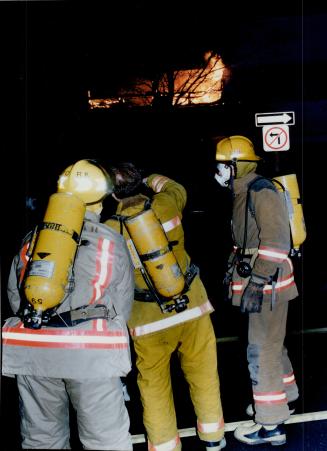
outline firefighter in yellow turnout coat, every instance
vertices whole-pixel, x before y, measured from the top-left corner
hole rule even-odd
[[[229,259],[225,283],[229,291],[229,296],[234,306],[240,306],[242,311],[249,313],[247,358],[252,385],[255,422],[249,427],[238,427],[234,434],[237,439],[250,445],[269,443],[276,445],[285,444],[286,436],[282,423],[289,418],[293,403],[299,396],[293,369],[284,344],[289,300],[297,297],[298,293],[294,279],[292,262],[289,257],[291,245],[290,227],[286,207],[273,182],[256,174],[255,169],[260,158],[255,154],[252,142],[245,137],[236,135],[222,140],[218,143],[216,152],[217,170],[215,178],[221,186],[230,188],[233,193],[232,227],[234,248]]]
[[[182,446],[178,432],[172,391],[170,371],[170,360],[173,353],[177,352],[184,375],[189,385],[191,397],[197,418],[197,431],[206,448],[216,451],[225,447],[224,426],[217,367],[216,340],[213,327],[209,316],[213,309],[200,278],[197,273],[186,294],[189,301],[186,309],[180,312],[172,311],[164,314],[155,301],[149,302],[135,299],[128,325],[134,344],[137,357],[138,381],[144,411],[143,420],[147,433],[149,450],[180,450]],[[151,207],[163,226],[169,241],[174,244],[173,251],[183,274],[190,268],[190,258],[184,247],[184,235],[181,219],[187,196],[184,187],[163,175],[153,174],[143,181],[155,193],[152,198]],[[140,172],[130,163],[124,163],[112,169],[115,187],[113,195],[119,203],[117,214],[127,218],[143,211],[148,197],[140,193],[142,182]],[[139,269],[135,269],[135,280],[136,292],[146,292],[148,288]],[[109,219],[106,224],[119,230],[119,222],[115,219]],[[129,239],[126,228],[122,227],[121,232]]]

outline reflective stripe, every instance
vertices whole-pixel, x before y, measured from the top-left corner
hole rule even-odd
[[[111,280],[112,274],[113,258],[114,242],[110,240],[101,238],[98,242],[97,252],[96,259],[96,275],[92,281],[93,287],[93,294],[89,304],[91,304],[95,302],[103,296],[103,292],[108,286]]]
[[[165,185],[170,179],[164,176],[157,176],[156,178],[155,176],[151,183],[152,189],[157,193],[159,193]]]
[[[22,280],[23,280],[27,265],[28,262],[30,257],[27,254],[30,244],[28,241],[23,247],[20,254],[20,258],[22,262],[22,266],[23,265],[20,273],[19,284],[21,284]]]
[[[282,290],[287,288],[294,284],[294,276],[292,273],[289,277],[276,283],[275,288],[276,291],[282,291]],[[265,285],[264,288],[264,294],[267,294],[272,292],[272,286],[270,285]]]
[[[162,224],[163,228],[164,228],[165,232],[168,232],[176,227],[181,224],[181,221],[179,217],[177,216],[172,219]]]
[[[147,324],[143,325],[130,329],[131,336],[140,336],[159,331],[195,318],[199,317],[208,312],[212,312],[214,310],[209,300],[202,305],[189,309],[188,309],[173,316]]]
[[[35,347],[56,348],[94,348],[98,349],[109,348],[115,348],[119,349],[128,347],[128,337],[121,331],[110,331],[103,325],[104,319],[94,321],[95,326],[93,330],[74,330],[69,328],[43,329],[35,330],[22,328],[20,324],[15,327],[7,327],[2,330],[3,345],[14,345]]]
[[[242,292],[243,288],[243,284],[240,282],[232,282],[232,291],[236,294],[240,294]]]
[[[293,372],[290,373],[286,375],[283,375],[283,382],[285,385],[289,385],[293,383],[295,383],[295,377]]]
[[[289,251],[284,251],[279,249],[267,247],[265,246],[260,246],[258,250],[258,254],[261,259],[280,263],[286,259],[288,255]]]
[[[202,423],[198,421],[197,422],[197,428],[199,432],[205,433],[209,433],[216,432],[223,428],[224,428],[224,421],[222,418],[219,422],[207,423]]]
[[[286,393],[283,391],[277,391],[275,392],[255,392],[254,391],[253,396],[255,403],[260,404],[272,404],[270,403],[277,404],[286,403],[287,401]]]
[[[281,291],[285,289],[294,284],[294,277],[293,272],[289,277],[276,283],[275,288],[276,291]],[[243,284],[240,282],[233,282],[232,285],[232,291],[236,294],[241,294],[241,293],[243,289]],[[268,294],[272,292],[272,285],[268,284],[266,285],[265,285],[263,290],[264,294]]]
[[[173,451],[176,447],[176,446],[180,444],[180,438],[178,435],[173,439],[171,440],[158,445],[153,445],[149,440],[148,443],[148,450],[151,451]]]
[[[99,319],[94,320],[96,321],[96,330],[101,331],[101,333],[104,329],[104,322],[103,320],[98,318]]]

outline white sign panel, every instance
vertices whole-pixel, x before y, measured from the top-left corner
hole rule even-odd
[[[262,127],[263,139],[263,147],[265,151],[285,151],[289,150],[290,146],[289,133],[289,129],[288,125],[266,125]]]
[[[288,112],[283,112],[261,113],[256,113],[255,116],[256,126],[258,127],[263,126],[269,124],[276,124],[294,125],[295,123],[295,113],[292,111]]]

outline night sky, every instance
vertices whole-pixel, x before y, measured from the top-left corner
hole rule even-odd
[[[298,282],[308,327],[324,324],[327,281],[323,250],[326,219],[321,216],[324,209],[326,159],[326,114],[327,102],[326,75],[327,9],[307,0],[299,1],[249,2],[243,5],[204,0],[193,6],[188,2],[160,2],[146,1],[124,2],[78,2],[62,1],[0,2],[0,10],[6,33],[4,51],[4,95],[8,95],[6,114],[8,138],[2,150],[7,162],[9,185],[7,200],[11,225],[10,233],[4,244],[2,271],[4,293],[10,261],[24,235],[41,217],[49,195],[55,191],[57,175],[75,159],[95,158],[107,165],[118,159],[131,159],[146,171],[163,173],[183,183],[190,193],[184,220],[190,254],[202,267],[204,280],[212,297],[219,296],[219,284],[223,274],[229,234],[229,198],[213,180],[214,162],[214,137],[232,134],[244,134],[253,140],[258,151],[267,161],[263,170],[270,176],[296,172],[299,180],[308,234],[301,260],[294,264],[298,269]],[[189,67],[198,63],[205,48],[219,52],[232,70],[232,76],[225,88],[222,103],[213,107],[178,109],[89,111],[87,105],[87,90],[103,95],[113,92],[128,80],[138,76],[148,76],[163,68],[179,66]],[[290,151],[263,153],[261,128],[255,126],[255,113],[295,111],[295,125],[290,126]],[[34,209],[26,207],[26,198],[33,199]],[[109,200],[105,210],[109,214],[111,206]]]

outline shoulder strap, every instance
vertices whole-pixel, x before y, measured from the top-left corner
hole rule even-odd
[[[258,176],[252,180],[248,185],[246,200],[245,211],[244,231],[242,251],[240,255],[244,256],[246,247],[247,236],[248,216],[248,209],[253,217],[255,216],[255,212],[251,197],[251,191],[259,192],[263,189],[270,189],[274,191],[277,190],[273,183],[272,179],[262,176]]]
[[[119,231],[122,236],[123,234],[123,224],[124,220],[126,217],[127,216],[120,215],[116,214],[118,215],[113,215],[109,218],[117,221],[118,221],[120,225],[120,231]]]
[[[276,192],[276,188],[273,183],[273,180],[266,177],[261,176],[257,176],[256,178],[251,181],[248,185],[246,209],[247,212],[248,208],[253,218],[255,214],[254,208],[251,197],[251,191],[258,192],[262,190],[263,189],[270,189]]]
[[[261,176],[258,176],[254,179],[248,184],[248,188],[253,190],[254,191],[259,191],[265,188],[269,189],[276,190],[276,189],[273,183],[273,179]]]

